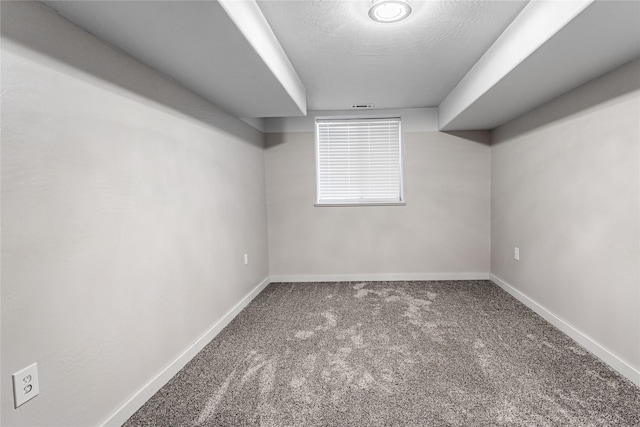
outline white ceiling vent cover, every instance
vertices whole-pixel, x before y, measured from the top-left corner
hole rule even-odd
[[[350,107],[353,109],[358,109],[356,110],[365,109],[372,109],[374,108],[374,104],[370,103],[372,104],[354,104]]]

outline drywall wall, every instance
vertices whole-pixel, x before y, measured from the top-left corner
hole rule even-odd
[[[492,273],[619,358],[638,372],[640,364],[640,64],[635,61],[574,90],[539,108],[495,130],[492,136]],[[514,247],[520,247],[520,261],[514,260]]]
[[[2,426],[86,426],[100,424],[268,276],[263,134],[225,113],[70,23],[39,2],[2,2],[2,245],[1,306],[2,350]],[[13,408],[10,374],[34,362],[38,362],[41,394],[18,409]],[[249,265],[243,265],[243,253],[249,253]]]
[[[311,280],[356,278],[471,278],[488,277],[490,254],[490,149],[487,132],[450,134],[435,132],[403,132],[405,206],[315,207],[316,189],[314,133],[310,132],[267,133],[266,169],[268,210],[270,275],[275,280]]]

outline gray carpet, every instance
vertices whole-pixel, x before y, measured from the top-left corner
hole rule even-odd
[[[370,425],[419,426],[640,426],[640,390],[488,280],[443,282],[289,283],[271,284],[207,346],[191,362],[129,419],[125,426],[361,426]]]

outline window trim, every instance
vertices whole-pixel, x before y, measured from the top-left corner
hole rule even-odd
[[[333,116],[329,117],[315,117],[315,145],[316,187],[316,194],[314,207],[350,207],[373,206],[406,206],[404,191],[404,156],[402,126],[402,121],[400,116]],[[320,181],[319,177],[320,169],[320,155],[319,130],[318,128],[319,122],[332,120],[341,121],[362,121],[385,120],[398,120],[398,139],[399,161],[399,201],[374,201],[358,202],[354,201],[346,202],[322,202],[319,200],[320,192]]]

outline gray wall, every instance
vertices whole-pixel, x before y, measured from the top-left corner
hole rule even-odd
[[[39,425],[90,426],[101,422],[226,313],[268,275],[263,135],[61,18],[40,3],[2,2],[2,304],[1,308],[2,340],[2,426]],[[13,409],[10,374],[37,360],[39,367],[41,394],[17,410]],[[249,253],[250,265],[243,266],[243,253]]]
[[[604,347],[638,371],[640,367],[640,221],[640,165],[640,63],[636,61],[593,81],[495,130],[492,137],[492,273],[496,275]],[[514,261],[514,246],[520,247],[520,261]]]
[[[271,275],[301,278],[316,276],[367,275],[398,275],[416,274],[425,277],[463,277],[469,273],[477,278],[479,274],[488,275],[490,260],[490,150],[487,132],[463,133],[457,135],[435,132],[403,132],[405,206],[316,207],[314,136],[312,132],[267,134],[266,164],[270,271]]]

